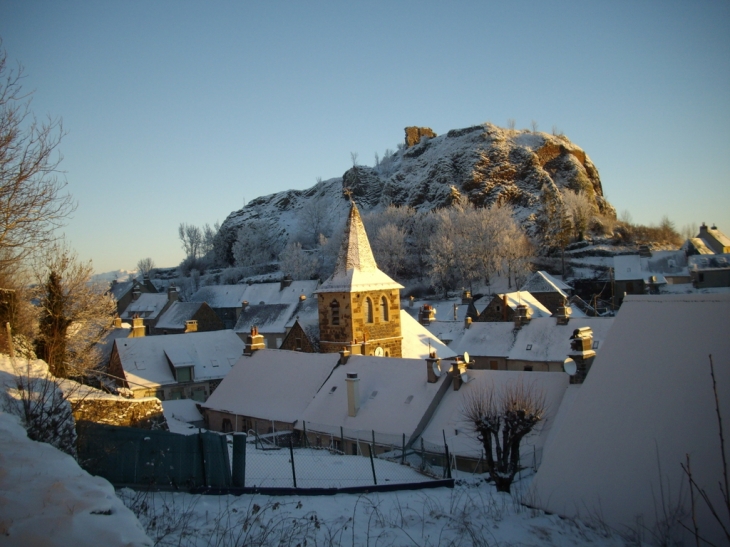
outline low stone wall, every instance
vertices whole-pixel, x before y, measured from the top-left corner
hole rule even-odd
[[[88,421],[110,425],[134,427],[145,429],[168,429],[163,413],[161,401],[156,398],[132,399],[126,399],[119,397],[95,398],[70,399],[74,417],[76,421]]]

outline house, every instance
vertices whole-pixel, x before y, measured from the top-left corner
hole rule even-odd
[[[694,255],[688,257],[690,271],[691,281],[695,288],[700,289],[715,287],[730,287],[730,254],[719,254],[715,255]]]
[[[143,278],[142,283],[135,279],[119,283],[116,279],[112,281],[107,293],[117,303],[117,315],[121,316],[124,311],[134,298],[134,293],[148,293],[155,294],[157,291],[148,278]]]
[[[114,343],[108,369],[110,374],[117,378],[117,385],[135,397],[154,396],[162,400],[190,398],[201,402],[205,401],[243,353],[244,343],[231,329],[218,331],[118,339]]]
[[[589,349],[596,352],[600,350],[607,337],[613,323],[614,317],[577,317],[567,319],[557,316],[533,318],[516,328],[515,324],[500,322],[472,323],[461,339],[451,344],[452,349],[457,355],[469,354],[471,362],[470,368],[475,369],[522,371],[564,372],[563,364],[566,358],[573,353],[571,342],[577,329],[591,329],[584,332],[591,337]]]
[[[730,239],[724,234],[714,225],[710,228],[703,222],[699,230],[697,237],[699,239],[716,254],[730,254]]]
[[[327,353],[339,352],[343,346],[350,346],[353,353],[369,354],[396,357],[402,356],[401,339],[400,291],[403,287],[377,268],[358,209],[352,202],[334,272],[315,292],[318,296],[319,312],[320,351]]]
[[[528,279],[520,291],[527,291],[536,299],[548,309],[551,313],[555,313],[560,306],[573,295],[573,290],[571,286],[543,271],[537,271]]]
[[[638,254],[633,255],[621,255],[613,257],[614,267],[614,290],[620,304],[624,294],[644,294],[646,285],[645,276],[642,269],[641,258]]]
[[[187,332],[204,332],[224,329],[224,324],[216,313],[204,302],[185,302],[175,301],[169,307],[159,318],[156,323],[154,330],[154,334],[179,334]]]
[[[472,426],[464,416],[463,409],[470,399],[488,391],[493,391],[498,394],[511,387],[522,386],[529,392],[544,396],[546,412],[538,426],[523,439],[520,448],[522,466],[535,468],[539,466],[542,456],[543,448],[549,436],[554,419],[558,412],[564,395],[569,386],[567,374],[551,374],[539,372],[529,374],[511,371],[473,370],[469,369],[465,373],[467,381],[459,384],[459,389],[449,389],[440,402],[433,416],[421,435],[426,447],[439,447],[433,452],[441,453],[445,441],[458,469],[472,473],[485,473],[482,443],[477,439]]]
[[[301,303],[294,315],[286,325],[287,333],[279,348],[294,351],[302,351],[312,353],[317,353],[320,351],[319,344],[319,312],[317,298],[313,299],[308,299]]]
[[[694,513],[701,537],[717,545],[724,544],[726,538],[695,489],[694,512],[691,505],[687,477],[681,466],[690,463],[693,481],[705,491],[716,508],[725,507],[718,484],[723,474],[717,411],[724,417],[730,416],[730,339],[727,332],[730,312],[730,294],[712,294],[627,296],[589,375],[577,393],[571,409],[545,449],[541,465],[532,483],[531,503],[544,510],[570,517],[599,515],[606,525],[618,530],[633,530],[648,536],[667,525],[676,543],[694,544],[693,534],[686,531],[674,517],[691,531]],[[714,363],[714,379],[711,375],[710,360]]]
[[[208,400],[202,406],[207,427],[216,431],[252,431],[261,434],[292,430],[295,423],[302,418],[303,412],[338,364],[339,355],[261,349],[240,357],[235,365]]]
[[[248,285],[239,285],[214,285],[201,287],[198,291],[193,294],[190,299],[191,302],[204,302],[208,304],[223,322],[225,329],[233,329],[246,299],[245,294],[249,287]]]
[[[136,290],[132,296],[132,300],[120,315],[121,319],[126,322],[131,323],[135,317],[141,318],[146,329],[146,333],[149,334],[153,331],[158,319],[174,302],[178,301],[178,294],[175,286],[169,286],[167,294],[151,293],[142,293]]]
[[[479,315],[476,321],[480,322],[491,321],[498,321],[513,322],[520,306],[526,307],[529,317],[549,317],[553,313],[530,293],[525,291],[518,291],[518,292],[499,294],[492,296],[488,296],[475,302],[475,306],[479,309],[481,303],[488,302]]]
[[[243,341],[254,325],[263,336],[265,347],[275,349],[280,347],[287,333],[287,326],[297,310],[298,304],[288,303],[273,303],[269,304],[245,305],[233,330]]]
[[[382,358],[349,354],[343,351],[342,365],[335,368],[332,373],[307,406],[294,428],[307,436],[309,443],[315,446],[329,446],[348,454],[369,454],[369,445],[374,442],[376,454],[411,444],[422,432],[450,385],[451,379],[448,374],[433,375],[433,363],[422,359]]]

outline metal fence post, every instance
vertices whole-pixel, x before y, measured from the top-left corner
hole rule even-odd
[[[303,448],[307,448],[308,446],[308,441],[306,429],[306,423],[307,422],[303,421],[303,439],[302,446]]]
[[[452,478],[451,475],[451,471],[450,458],[448,446],[446,443],[445,448],[445,456],[446,462],[445,460],[444,474],[444,478]]]
[[[421,458],[422,460],[421,469],[425,469],[426,468],[425,461],[425,456],[424,441],[422,437],[421,439]]]
[[[290,440],[289,444],[290,450],[291,464],[292,470],[293,484],[294,488],[297,488],[296,474],[295,470],[294,455],[292,438],[290,435]]]
[[[247,435],[244,433],[235,433],[233,436],[233,466],[232,478],[233,486],[238,487],[245,487],[246,450]]]
[[[341,450],[343,454],[346,454],[344,439],[344,433],[342,425],[340,428],[341,432],[340,441],[341,439]]]
[[[402,447],[401,464],[403,465],[405,462],[405,433],[403,433],[402,436]]]
[[[377,485],[376,471],[375,471],[373,454],[374,446],[375,445],[370,445],[370,451],[369,449],[370,454],[370,458],[371,466],[373,477],[374,485]]]

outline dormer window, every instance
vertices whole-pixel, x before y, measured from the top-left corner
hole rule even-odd
[[[367,296],[364,303],[364,315],[365,323],[373,323],[373,303],[371,299]]]
[[[188,382],[193,381],[193,367],[175,367],[175,374],[177,382]]]
[[[337,326],[340,324],[340,312],[339,308],[340,306],[338,300],[333,300],[330,305],[331,309],[331,321],[332,325]]]

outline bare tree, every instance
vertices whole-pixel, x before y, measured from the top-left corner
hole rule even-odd
[[[546,409],[545,394],[533,386],[526,386],[522,381],[507,386],[498,394],[493,386],[482,386],[467,394],[462,410],[462,414],[483,446],[488,472],[498,491],[509,492],[515,476],[520,467],[520,445],[523,439],[543,418]]]
[[[213,251],[216,236],[220,228],[220,224],[216,220],[216,223],[211,227],[207,222],[204,226],[202,230],[201,256],[206,256]]]
[[[57,150],[64,134],[61,121],[57,119],[37,120],[30,109],[30,93],[24,92],[21,85],[23,69],[12,70],[7,67],[7,57],[5,51],[0,51],[0,270],[6,270],[57,239],[55,231],[75,209],[75,204],[69,194],[65,193],[66,182],[60,176],[59,165],[62,159]]]
[[[191,224],[181,223],[178,229],[178,234],[187,259],[197,259],[200,255],[203,238],[203,233],[201,229]]]
[[[513,130],[515,129],[516,124],[515,119],[511,118],[507,120],[507,123],[508,129]]]
[[[36,274],[37,283],[36,294],[39,307],[39,324],[36,348],[39,357],[46,360],[54,377],[83,376],[86,371],[99,365],[100,355],[97,344],[110,329],[116,306],[113,300],[106,294],[105,287],[91,283],[93,268],[91,262],[81,262],[75,253],[64,242],[53,244],[37,267]]]
[[[356,167],[359,154],[356,152],[352,152],[350,153],[353,166],[354,167]]]
[[[532,120],[531,125],[532,132],[535,133],[538,131],[538,123],[534,120]]]
[[[299,231],[302,241],[306,247],[314,246],[318,241],[321,234],[328,238],[331,230],[331,216],[330,205],[327,200],[320,196],[314,196],[305,203],[300,212],[299,217]]]
[[[139,273],[144,277],[150,277],[153,270],[155,269],[156,265],[153,259],[149,257],[138,260],[137,267]]]

